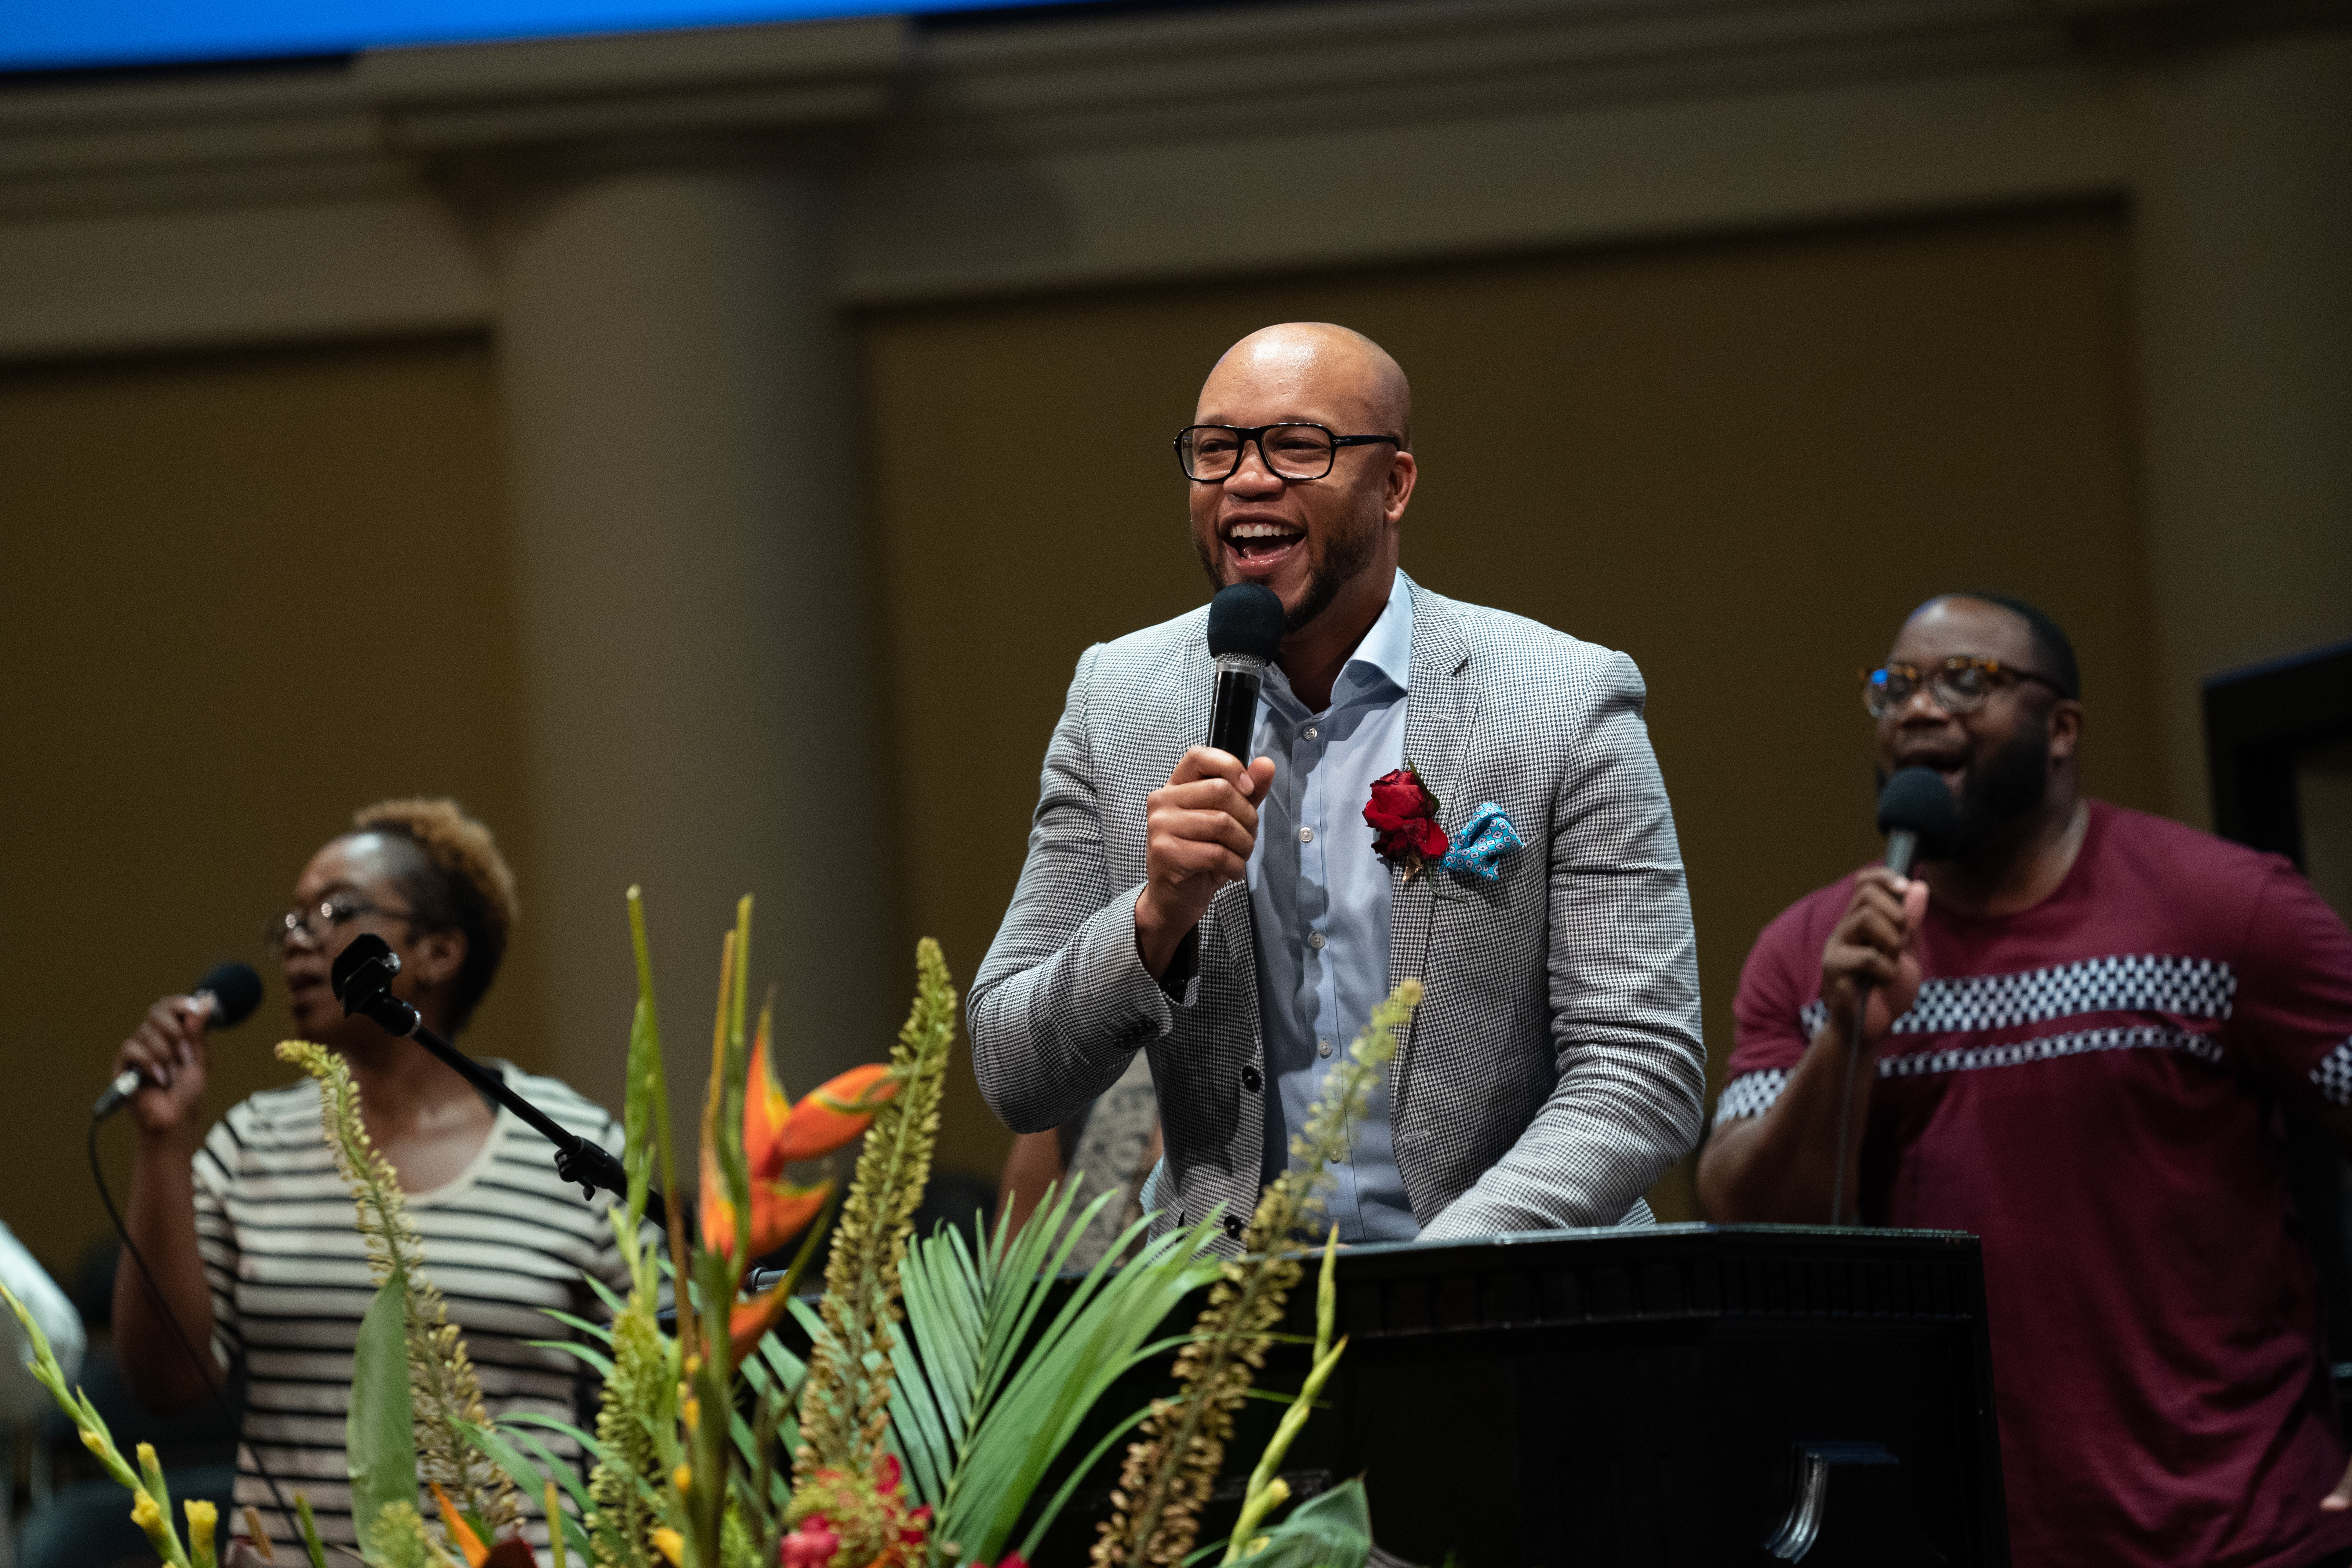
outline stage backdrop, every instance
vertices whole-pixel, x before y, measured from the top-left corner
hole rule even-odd
[[[855,321],[897,791],[873,813],[899,826],[899,950],[928,931],[968,983],[1014,883],[1045,739],[1081,649],[1202,601],[1170,443],[1214,355],[1249,328],[1287,317],[1340,320],[1385,342],[1414,377],[1423,480],[1407,525],[1405,565],[1436,590],[1514,610],[1633,654],[1650,680],[1650,721],[1692,873],[1712,1061],[1719,1076],[1738,969],[1758,928],[1790,900],[1872,854],[1871,783],[1854,669],[1879,658],[1904,611],[1938,587],[1991,585],[2039,599],[2074,631],[2089,686],[2091,787],[2123,804],[2151,805],[2158,791],[2128,412],[2126,220],[2105,207],[1760,239],[865,313]],[[12,826],[0,934],[12,1136],[0,1142],[0,1215],[59,1268],[105,1229],[77,1144],[112,1049],[149,1001],[223,955],[260,956],[251,934],[285,900],[302,858],[362,802],[395,792],[453,792],[496,826],[521,873],[525,913],[513,962],[467,1043],[562,1073],[568,1047],[540,1031],[530,849],[490,347],[463,339],[0,372],[0,812]],[[1006,1143],[961,1064],[945,1120],[943,1163],[992,1176]],[[285,1025],[276,988],[261,1016],[223,1042],[213,1107],[284,1076],[265,1049]],[[701,981],[670,980],[674,1028],[690,1037]],[[1663,1215],[1691,1214],[1686,1170],[1654,1194]]]
[[[938,933],[961,975],[973,972],[1017,877],[1044,746],[1083,647],[1182,612],[1209,593],[1186,536],[1184,489],[1169,446],[1216,353],[1252,327],[1294,317],[1347,322],[1385,344],[1412,377],[1421,483],[1404,526],[1403,566],[1433,590],[1517,612],[1633,655],[1649,681],[1649,719],[1691,875],[1713,1076],[1719,1082],[1737,976],[1756,931],[1786,904],[1874,854],[1872,776],[1855,670],[1880,658],[1906,609],[1943,587],[2003,588],[2042,603],[2076,637],[2087,684],[2089,785],[2110,800],[2153,809],[2158,793],[2129,424],[2125,220],[2095,209],[1752,241],[875,314],[864,322],[875,509],[885,541],[909,926]],[[957,1162],[984,1165],[1002,1144],[965,1070],[946,1133]],[[1686,1167],[1653,1195],[1662,1215],[1693,1216]]]

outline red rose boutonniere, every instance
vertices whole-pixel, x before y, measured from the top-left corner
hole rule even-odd
[[[1443,859],[1450,847],[1449,837],[1438,822],[1440,805],[1409,763],[1373,781],[1363,816],[1375,833],[1374,849],[1383,859],[1404,868],[1407,880],[1425,872]]]

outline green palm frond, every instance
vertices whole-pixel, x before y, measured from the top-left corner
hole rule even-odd
[[[1202,1257],[1215,1219],[1142,1244],[1123,1268],[1112,1268],[1149,1226],[1139,1219],[1076,1286],[1059,1310],[1039,1328],[1058,1275],[1081,1235],[1113,1194],[1104,1194],[1074,1215],[1076,1187],[1049,1197],[1018,1234],[1003,1223],[974,1249],[957,1230],[945,1230],[911,1248],[901,1273],[909,1346],[895,1363],[892,1442],[905,1464],[910,1496],[935,1508],[934,1540],[955,1542],[959,1561],[995,1562],[1036,1491],[1097,1402],[1132,1367],[1164,1353],[1172,1342],[1146,1342],[1188,1292],[1217,1276],[1217,1261]],[[1071,1489],[1066,1486],[1036,1520],[1021,1551],[1032,1552]]]

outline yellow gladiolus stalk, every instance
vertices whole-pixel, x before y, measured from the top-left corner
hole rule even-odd
[[[217,1521],[217,1506],[209,1500],[190,1499],[183,1504],[188,1525],[188,1544],[193,1568],[217,1568],[215,1539]]]

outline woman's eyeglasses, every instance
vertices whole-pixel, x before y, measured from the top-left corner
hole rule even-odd
[[[313,945],[323,947],[331,932],[352,921],[373,914],[408,919],[411,911],[388,908],[348,895],[333,895],[313,905],[295,904],[265,927],[264,942],[273,953],[282,953],[298,931]]]

